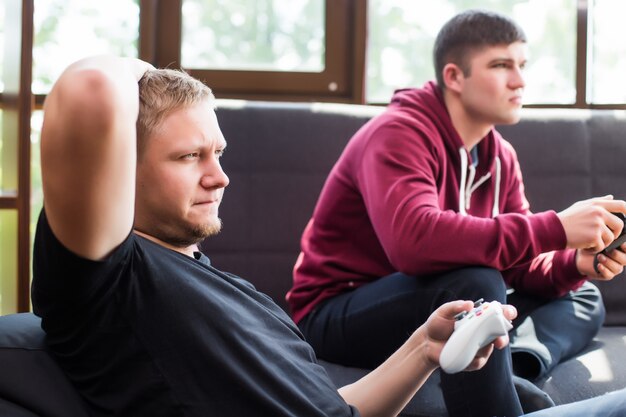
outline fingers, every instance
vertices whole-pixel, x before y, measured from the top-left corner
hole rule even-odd
[[[602,207],[608,211],[613,213],[618,212],[626,214],[626,201],[622,200],[614,200],[612,196],[605,196],[600,198],[592,199],[594,203]]]
[[[624,227],[624,220],[612,213],[622,213],[626,206],[622,200],[599,200],[597,204],[605,209],[602,213],[602,218],[606,227],[602,231],[602,240],[604,244],[604,247],[608,246],[611,242],[620,236]]]
[[[610,211],[604,210],[600,211],[599,237],[594,247],[599,250],[606,247],[616,239],[621,233],[624,226],[622,219],[614,215]],[[618,202],[614,201],[612,202],[616,203]]]
[[[614,201],[600,198],[578,202],[558,214],[566,234],[567,242],[568,247],[572,248],[583,249],[587,248],[592,249],[596,252],[600,251],[614,239],[612,230],[607,226],[607,222],[611,223],[618,219],[605,209],[602,204]]]
[[[600,275],[598,278],[606,280],[609,280],[622,273],[626,264],[626,253],[619,249],[615,249],[607,254],[602,253],[597,255],[598,263],[597,268]],[[623,244],[620,248],[626,250],[626,244]]]
[[[609,215],[605,219],[605,223],[612,232],[614,237],[613,236],[613,240],[618,237],[621,233],[623,229],[624,225],[624,221],[619,217],[613,214],[609,213]]]
[[[486,364],[489,358],[492,353],[495,345],[491,343],[484,347],[479,350],[470,364],[465,370],[468,371],[472,371],[480,369]]]
[[[439,307],[435,312],[439,316],[445,319],[454,320],[455,316],[460,313],[464,311],[470,311],[473,307],[474,304],[473,301],[463,300],[457,300],[450,302],[446,303]]]
[[[506,319],[510,321],[514,320],[517,316],[517,309],[513,305],[505,304],[501,304],[503,314]],[[509,342],[509,338],[507,333],[507,335],[498,337],[494,340],[493,344],[496,349],[501,349],[505,347]]]
[[[443,304],[443,305],[433,312],[425,324],[425,329],[430,340],[441,342],[446,342],[454,330],[455,318],[456,315],[464,311],[470,311],[474,305],[472,301],[457,300]]]
[[[607,195],[598,197],[594,197],[588,200],[591,201],[596,201],[609,200],[613,200],[614,198],[615,197],[611,194],[609,194]]]
[[[156,69],[153,65],[145,61],[139,59],[131,58],[127,58],[127,60],[130,64],[133,72],[137,81],[139,81],[147,71]]]
[[[512,305],[507,304],[503,304],[501,305],[504,316],[510,321],[511,321],[517,317],[517,312],[516,308]]]
[[[492,343],[496,349],[502,349],[508,345],[509,341],[509,336],[507,335],[505,336],[501,336],[496,338]]]

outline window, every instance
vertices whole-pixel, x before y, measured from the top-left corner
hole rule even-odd
[[[0,247],[2,247],[0,254],[0,314],[7,314],[18,310],[17,288],[18,282],[15,278],[18,276],[18,265],[17,240],[18,232],[17,228],[18,222],[17,210],[11,209],[0,209]]]
[[[181,63],[183,67],[228,70],[242,70],[300,72],[322,72],[325,68],[325,40],[324,21],[325,7],[323,0],[292,0],[286,8],[282,0],[258,0],[254,2],[226,0],[184,0],[182,4],[182,30]]]
[[[142,10],[147,12],[143,19],[146,44],[155,44],[143,57],[161,67],[183,67],[192,75],[208,83],[219,97],[244,98],[270,98],[288,100],[325,100],[343,102],[362,101],[362,77],[353,71],[355,62],[362,62],[364,55],[364,34],[356,35],[350,31],[365,16],[365,3],[361,0],[254,0],[213,0],[209,1],[183,0],[156,3],[142,1]]]
[[[26,121],[30,116],[30,97],[28,93],[30,82],[30,71],[21,71],[30,66],[30,56],[23,51],[30,51],[30,33],[23,27],[30,27],[28,22],[32,13],[32,3],[16,0],[0,3],[0,71],[2,92],[0,98],[0,249],[0,315],[28,308],[29,256],[28,241],[21,238],[29,235],[27,217],[30,188],[29,172],[23,168],[30,158],[28,145],[23,140],[28,129]]]
[[[469,8],[487,8],[510,16],[523,28],[527,36],[530,53],[526,74],[527,82],[525,102],[535,104],[574,104],[576,99],[576,2],[569,0],[518,0],[464,1],[444,0],[430,3],[426,14],[423,2],[398,0],[370,0],[368,22],[370,30],[368,46],[366,102],[387,103],[396,88],[419,86],[434,78],[432,51],[434,40],[441,26],[453,15]]]
[[[75,0],[37,0],[34,16],[33,75],[32,91],[36,94],[47,94],[54,82],[68,65],[85,56],[107,53],[132,57],[138,57],[139,17],[139,9],[138,0],[115,0],[115,6],[111,2]]]
[[[626,45],[623,41],[626,37],[626,27],[623,21],[623,17],[626,13],[626,2],[619,0],[595,0],[589,22],[591,28],[590,32],[592,40],[589,52],[591,65],[588,69],[588,76],[589,80],[587,93],[588,103],[593,103],[609,105],[611,104],[626,103],[626,79],[624,75],[626,71]]]

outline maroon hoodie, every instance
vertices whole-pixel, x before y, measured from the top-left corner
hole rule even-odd
[[[472,158],[452,124],[439,89],[432,81],[422,88],[397,91],[385,112],[369,121],[351,139],[327,179],[301,241],[301,253],[294,269],[294,284],[287,296],[294,320],[298,322],[321,301],[398,271],[413,276],[427,276],[471,265],[483,265],[502,271],[506,284],[522,292],[548,297],[559,296],[581,285],[584,279],[575,268],[575,250],[563,250],[566,244],[565,232],[554,210],[532,214],[525,196],[521,173],[514,148],[493,128],[478,144],[478,165],[474,168]]]

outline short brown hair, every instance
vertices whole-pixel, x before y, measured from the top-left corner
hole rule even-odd
[[[211,89],[203,83],[181,70],[163,69],[147,70],[139,82],[139,115],[136,123],[137,137],[137,146],[138,156],[142,155],[146,139],[156,131],[167,115],[176,110],[187,107],[205,101],[212,102],[215,98]]]
[[[433,54],[436,78],[440,88],[445,89],[442,72],[446,64],[453,63],[459,66],[466,77],[470,75],[470,68],[469,63],[471,54],[487,46],[509,45],[515,42],[526,42],[526,35],[520,26],[507,16],[493,12],[481,10],[467,10],[453,17],[441,28],[436,39]]]

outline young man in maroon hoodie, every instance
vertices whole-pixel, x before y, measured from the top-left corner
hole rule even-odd
[[[626,212],[626,202],[607,196],[579,202],[561,212],[531,213],[524,191],[522,177],[514,149],[493,127],[497,124],[518,123],[525,83],[522,72],[526,62],[526,38],[520,27],[505,16],[481,11],[467,11],[452,18],[439,32],[434,51],[437,82],[429,82],[422,88],[397,91],[386,111],[362,127],[351,140],[328,177],[301,242],[302,250],[294,270],[294,284],[287,296],[293,316],[320,358],[350,366],[374,367],[395,350],[436,307],[454,298],[507,301],[507,290],[514,289],[508,299],[521,313],[511,334],[511,347],[495,353],[482,371],[449,375],[442,373],[442,388],[449,416],[521,415],[523,411],[513,381],[513,373],[532,379],[544,376],[554,365],[582,350],[602,326],[604,309],[598,289],[587,281],[591,279],[609,280],[622,271],[626,255],[618,250],[601,257],[597,273],[593,267],[594,255],[620,234],[623,224],[612,212]]]

